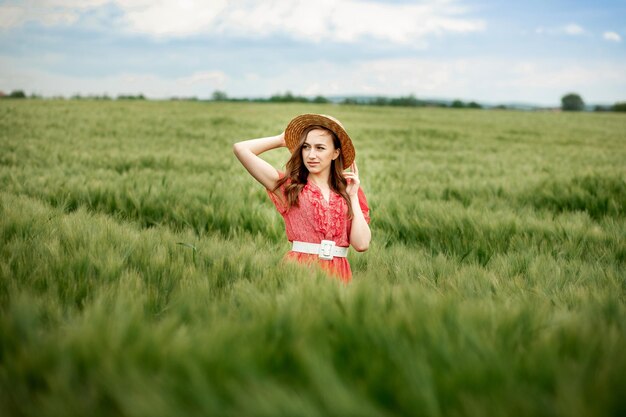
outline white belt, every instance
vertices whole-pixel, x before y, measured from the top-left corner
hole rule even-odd
[[[319,255],[319,259],[331,260],[335,257],[347,257],[348,251],[348,247],[338,247],[334,241],[326,240],[322,240],[320,244],[306,242],[294,241],[293,240],[292,251],[297,252]]]

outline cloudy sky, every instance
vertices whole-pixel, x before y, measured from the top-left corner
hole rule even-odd
[[[185,97],[208,98],[218,88],[232,97],[263,97],[287,91],[304,95],[415,95],[422,98],[463,99],[488,103],[511,102],[557,105],[563,93],[578,92],[587,103],[612,103],[626,100],[626,1],[520,0],[260,0],[38,0],[0,1],[0,92],[18,89],[47,96],[81,94],[144,94],[150,98]]]

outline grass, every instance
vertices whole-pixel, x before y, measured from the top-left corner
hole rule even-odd
[[[626,414],[626,274],[626,118],[616,114],[584,114],[231,103],[42,101],[0,102],[0,409],[3,415],[32,416],[310,415],[529,416],[614,416]],[[362,183],[372,210],[373,243],[368,253],[349,253],[355,280],[348,286],[280,259],[288,248],[281,220],[262,189],[233,158],[230,145],[237,140],[279,133],[293,115],[310,111],[335,115],[343,122],[355,140]],[[266,155],[277,168],[286,161],[286,149]]]

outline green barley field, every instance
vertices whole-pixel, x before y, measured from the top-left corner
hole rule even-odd
[[[626,117],[618,114],[558,113],[343,106],[332,105],[171,102],[5,100],[0,102],[0,414],[11,416],[626,416]],[[293,116],[306,112],[333,114],[343,122],[355,141],[362,184],[371,206],[373,240],[368,253],[349,253],[355,279],[347,286],[316,271],[280,261],[288,248],[282,220],[261,188],[232,156],[232,142],[280,133]],[[267,159],[278,167],[287,160],[287,150],[268,152]]]

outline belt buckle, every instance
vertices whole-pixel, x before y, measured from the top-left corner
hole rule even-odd
[[[333,250],[335,246],[336,245],[334,241],[328,240],[322,240],[320,245],[319,258],[321,259],[328,260],[332,260],[333,258]]]

